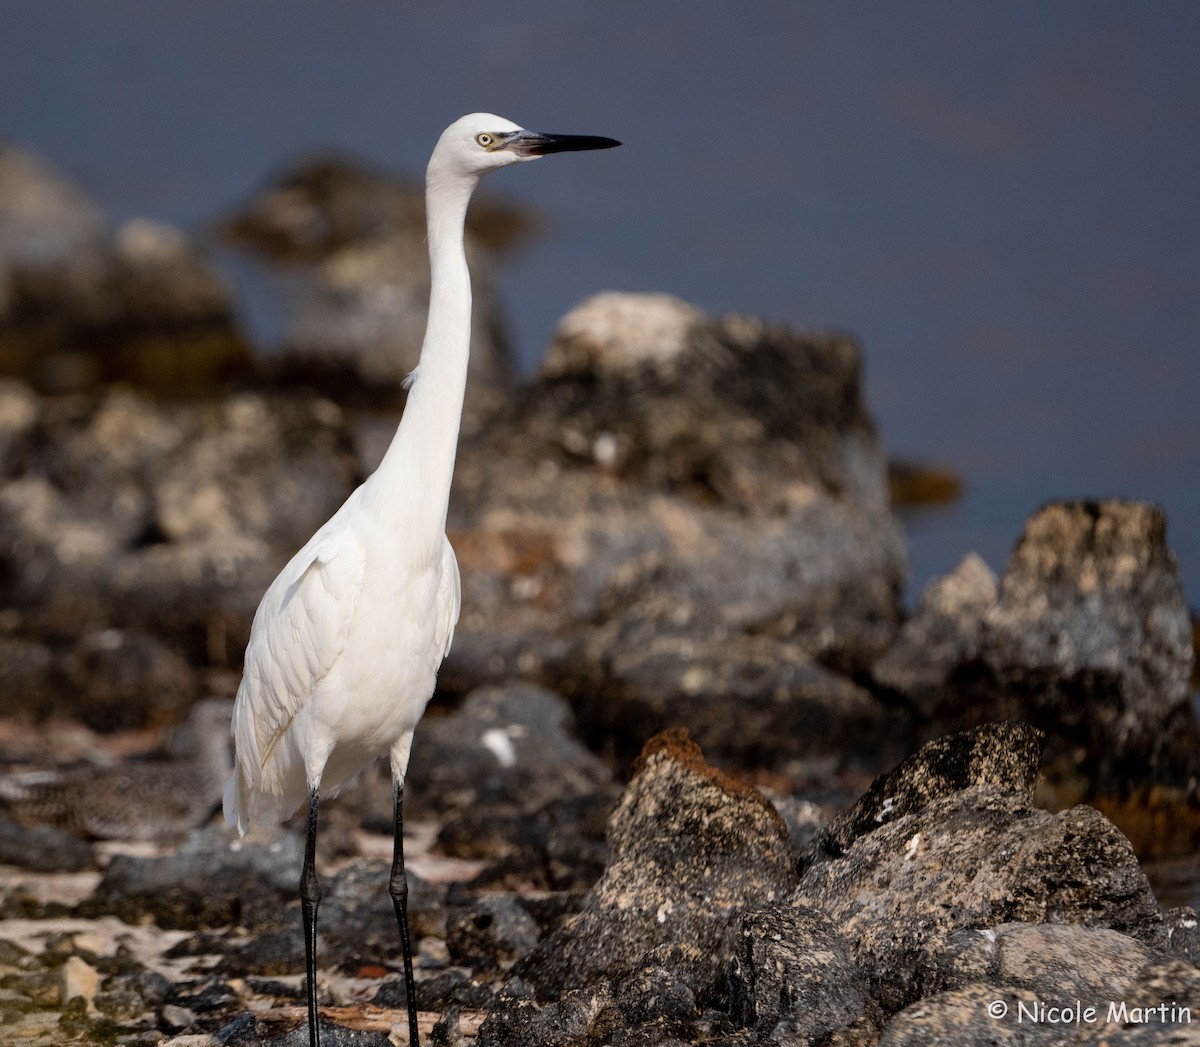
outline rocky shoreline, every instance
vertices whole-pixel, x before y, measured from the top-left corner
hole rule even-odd
[[[1200,934],[1193,909],[1156,897],[1141,859],[1200,853],[1200,734],[1190,689],[1192,629],[1160,508],[1124,499],[1053,502],[1034,511],[999,577],[972,554],[906,610],[904,534],[890,500],[887,455],[861,395],[861,351],[848,336],[794,332],[745,316],[712,317],[667,295],[602,294],[564,316],[540,374],[499,399],[511,379],[490,313],[448,523],[463,575],[463,617],[410,764],[412,920],[425,1040],[434,1045],[1087,1044],[1200,1043]],[[376,462],[401,393],[379,369],[380,340],[330,350],[359,392],[335,401],[315,334],[269,374],[240,352],[232,299],[182,232],[112,236],[80,193],[7,147],[0,151],[0,360],[11,375],[0,386],[0,1044],[256,1045],[306,1043],[297,888],[302,843],[292,828],[239,840],[212,817],[226,753],[219,725],[262,588]],[[336,281],[369,271],[362,302],[421,300],[410,201],[384,178],[316,163],[280,179],[224,225],[266,255],[318,267],[317,289],[292,331],[327,331],[312,311],[336,299],[337,329],[379,332],[380,318],[351,324]],[[324,809],[321,998],[329,1043],[405,1043],[404,993],[387,890],[388,783],[372,772]],[[187,727],[147,760],[163,728]],[[362,391],[376,380],[389,391],[374,403]],[[496,251],[483,223],[474,251]]]

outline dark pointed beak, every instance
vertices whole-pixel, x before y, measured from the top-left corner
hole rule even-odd
[[[523,130],[513,134],[504,147],[521,156],[539,156],[558,152],[604,149],[620,146],[620,142],[610,138],[598,136],[547,134]]]

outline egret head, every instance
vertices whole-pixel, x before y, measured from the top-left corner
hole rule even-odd
[[[431,180],[440,180],[445,177],[478,178],[495,169],[515,163],[532,160],[549,153],[610,148],[621,144],[613,139],[593,136],[546,134],[529,131],[506,119],[490,114],[477,113],[462,117],[444,131],[430,159],[429,174]]]

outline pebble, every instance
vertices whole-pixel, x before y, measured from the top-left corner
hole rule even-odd
[[[100,985],[100,976],[99,972],[77,956],[71,956],[66,960],[61,972],[61,999],[64,1006],[76,997],[82,997],[89,1010],[93,1009],[95,997]]]

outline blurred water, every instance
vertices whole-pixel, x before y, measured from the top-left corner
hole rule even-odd
[[[440,129],[463,112],[486,108],[542,130],[611,134],[627,144],[614,153],[562,158],[496,176],[490,187],[536,204],[553,219],[552,236],[517,260],[505,283],[524,363],[534,365],[557,318],[581,297],[602,288],[673,291],[712,311],[743,310],[802,326],[852,329],[866,344],[869,400],[893,452],[947,463],[967,477],[967,495],[958,507],[909,520],[915,584],[950,568],[971,548],[1000,568],[1030,511],[1050,497],[1124,494],[1165,504],[1189,594],[1200,594],[1200,309],[1200,125],[1200,6],[1188,1],[1059,0],[1055,3],[932,2],[730,3],[527,0],[503,4],[206,0],[57,0],[53,4],[0,0],[0,135],[38,150],[76,175],[116,220],[139,214],[196,227],[244,197],[287,159],[316,148],[337,147],[399,170],[419,172]]]

